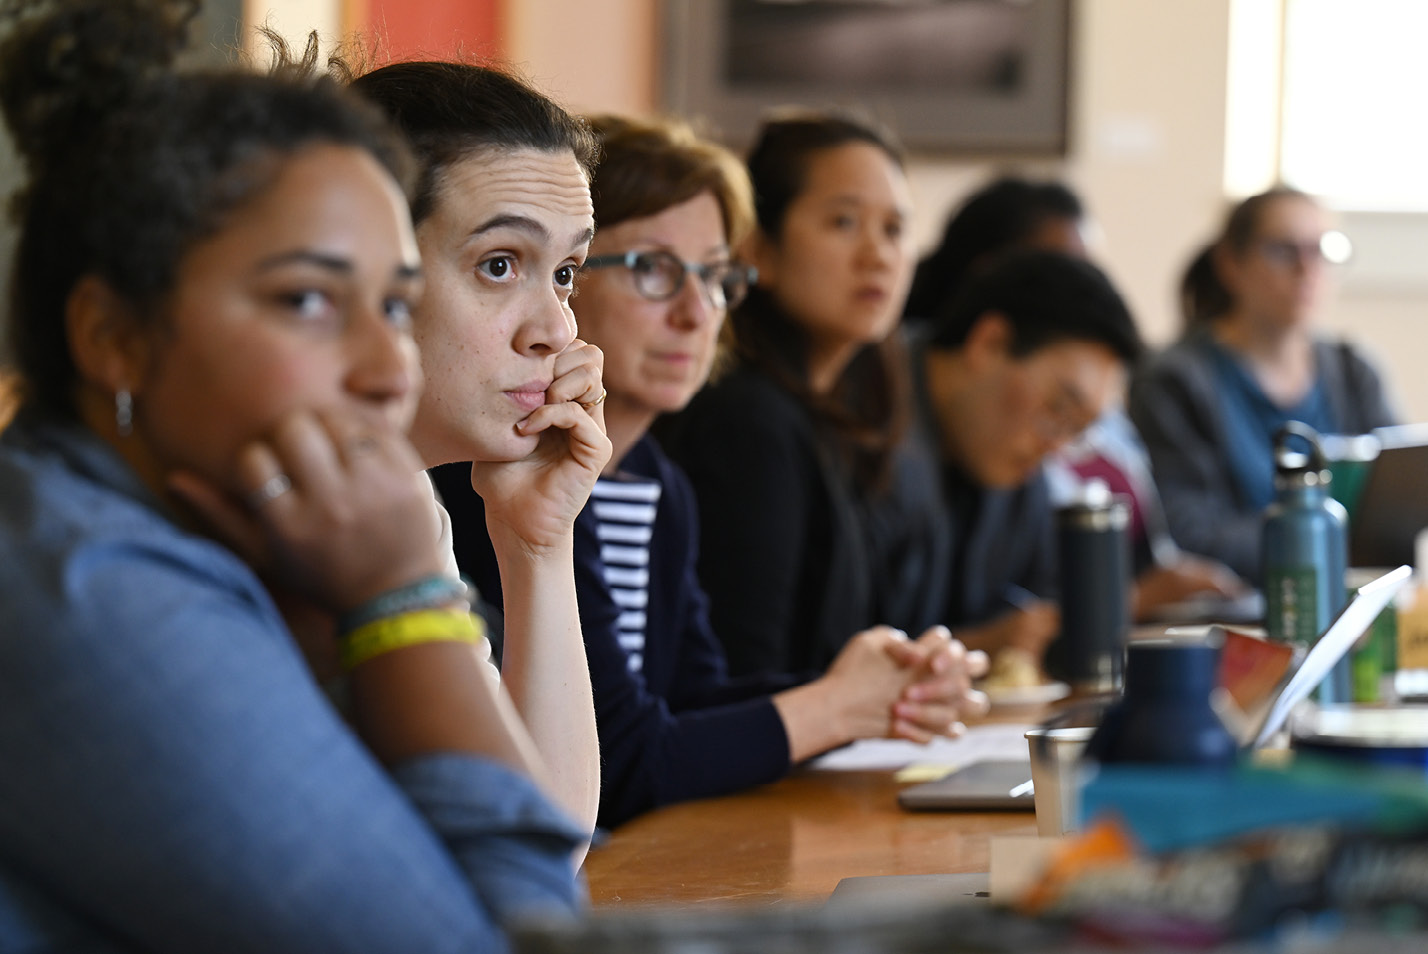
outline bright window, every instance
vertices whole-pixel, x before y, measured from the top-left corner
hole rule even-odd
[[[1332,206],[1346,210],[1428,212],[1428,57],[1423,54],[1424,37],[1428,37],[1428,3],[1418,0],[1285,0],[1283,83],[1279,172],[1286,183],[1322,197]]]

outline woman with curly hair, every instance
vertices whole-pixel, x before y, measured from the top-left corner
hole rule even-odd
[[[178,73],[171,64],[197,5],[176,0],[60,0],[6,6],[7,37],[0,47],[0,104],[31,176],[19,206],[21,234],[8,322],[23,386],[22,407],[0,443],[0,950],[441,951],[503,948],[505,924],[518,917],[571,915],[580,900],[569,859],[589,835],[546,801],[547,769],[519,716],[489,681],[477,653],[482,628],[450,579],[419,457],[405,438],[421,385],[410,319],[424,275],[407,207],[414,166],[404,143],[377,112],[331,82],[227,72]],[[345,687],[345,719],[315,681],[306,656],[340,658]],[[294,632],[281,609],[315,611],[337,627]]]

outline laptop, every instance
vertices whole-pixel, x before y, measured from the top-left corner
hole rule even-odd
[[[1019,758],[1000,760],[984,760],[973,762],[939,779],[906,787],[899,792],[898,801],[901,807],[912,810],[1003,811],[1034,811],[1034,802],[1029,755]]]
[[[1412,576],[1410,566],[1402,565],[1360,587],[1358,592],[1309,650],[1299,665],[1288,674],[1282,686],[1257,718],[1251,720],[1244,735],[1240,737],[1241,744],[1253,748],[1264,746],[1284,727],[1291,711],[1311,693],[1329,674],[1335,665],[1352,647]]]
[[[1300,661],[1282,680],[1278,689],[1263,706],[1246,721],[1238,738],[1243,746],[1255,748],[1265,745],[1284,727],[1291,711],[1317,687],[1411,577],[1411,568],[1405,564],[1364,585]],[[900,806],[918,810],[975,811],[1034,810],[1034,795],[1028,783],[1031,772],[1029,755],[1015,759],[978,761],[937,780],[907,787],[898,794]]]
[[[1428,423],[1378,429],[1374,433],[1381,441],[1381,451],[1369,468],[1349,528],[1349,565],[1359,567],[1386,567],[1415,562],[1414,542],[1418,533],[1428,526]]]

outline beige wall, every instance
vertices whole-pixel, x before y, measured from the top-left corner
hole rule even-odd
[[[509,61],[530,79],[569,108],[582,112],[605,111],[647,112],[655,107],[656,97],[658,3],[654,0],[506,0],[504,29]]]
[[[1227,54],[1229,29],[1228,0],[1196,0],[1192,3],[1145,3],[1140,0],[1085,0],[1077,5],[1073,97],[1074,141],[1067,172],[1105,233],[1100,255],[1126,294],[1148,337],[1159,343],[1171,339],[1178,325],[1172,288],[1190,246],[1211,229],[1222,200]]]
[[[1004,167],[1066,177],[1083,195],[1101,228],[1100,259],[1128,296],[1148,338],[1159,345],[1171,339],[1178,327],[1173,288],[1193,247],[1208,239],[1225,206],[1227,81],[1232,0],[1073,0],[1071,151],[1064,161],[960,162],[914,159],[909,170],[919,208],[918,236],[924,247],[934,242],[949,207],[987,177]],[[659,0],[522,0],[514,3],[511,58],[546,89],[575,109],[647,110],[656,100]],[[1324,321],[1327,327],[1351,333],[1378,356],[1406,417],[1428,421],[1428,376],[1419,373],[1419,315],[1428,315],[1428,288],[1390,289],[1350,281]]]
[[[1103,257],[1153,337],[1162,341],[1172,333],[1170,283],[1189,239],[1207,230],[1217,214],[1223,171],[1225,80],[1230,0],[1198,0],[1182,3],[1147,3],[1142,0],[1076,0],[1073,22],[1071,153],[1067,161],[952,162],[913,158],[910,173],[920,213],[917,230],[922,245],[934,243],[948,208],[997,169],[1010,168],[1048,175],[1065,174],[1083,193],[1104,231]],[[575,0],[523,0],[510,6],[520,27],[511,32],[511,58],[548,90],[575,109],[645,110],[656,100],[658,0],[616,0],[594,5]],[[553,21],[564,25],[558,32],[541,27]]]
[[[266,25],[284,36],[292,43],[301,46],[310,30],[316,30],[325,43],[334,42],[340,38],[344,29],[342,0],[243,0],[245,25]],[[267,46],[253,30],[246,30],[244,39],[250,51],[256,54],[259,62],[266,62]]]
[[[1208,237],[1224,206],[1228,51],[1232,8],[1279,0],[1073,0],[1070,152],[1064,161],[937,161],[914,158],[909,170],[919,210],[917,233],[924,247],[934,242],[949,207],[994,172],[1012,167],[1033,174],[1064,175],[1083,195],[1101,227],[1100,259],[1127,295],[1148,337],[1157,344],[1170,340],[1177,326],[1172,290],[1192,247]],[[510,62],[574,110],[649,111],[657,103],[659,0],[506,0],[506,28]],[[1428,421],[1428,376],[1419,372],[1423,316],[1428,313],[1428,282],[1387,284],[1351,275],[1324,324],[1361,340],[1378,358],[1407,418]],[[341,29],[343,0],[245,0],[249,21],[266,19],[296,35],[314,27],[331,36]],[[1428,251],[1397,242],[1395,252],[1413,262],[1428,256]],[[0,163],[0,186],[15,178],[13,160]]]

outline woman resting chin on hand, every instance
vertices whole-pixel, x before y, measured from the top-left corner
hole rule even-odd
[[[411,432],[424,466],[452,465],[458,498],[478,493],[485,504],[485,526],[455,525],[455,543],[470,533],[490,534],[504,592],[501,684],[529,729],[559,803],[589,831],[594,827],[599,797],[600,755],[572,567],[575,521],[611,452],[602,417],[601,350],[577,338],[570,300],[595,227],[588,179],[595,147],[587,127],[540,93],[501,71],[469,64],[422,62],[391,64],[357,78],[353,88],[392,117],[415,145],[425,190],[411,201],[427,289],[412,318],[427,382]],[[480,580],[482,595],[489,598],[492,584]]]
[[[962,717],[982,712],[985,700],[968,686],[986,666],[982,654],[969,655],[939,627],[912,640],[885,626],[856,635],[823,676],[730,679],[696,574],[697,530],[694,503],[687,480],[647,433],[657,414],[682,408],[709,376],[725,312],[746,290],[750,273],[729,251],[750,222],[748,178],[731,154],[676,125],[601,117],[593,120],[603,154],[591,191],[601,228],[591,244],[574,307],[584,338],[604,353],[604,421],[614,450],[574,528],[575,579],[603,755],[600,821],[613,826],[658,805],[734,791],[777,778],[793,763],[859,738],[896,735],[917,739],[958,731]],[[498,517],[471,492],[465,467],[438,468],[434,475],[455,525],[458,560],[488,598],[500,599],[508,576],[500,559]],[[513,592],[504,592],[508,619]]]
[[[413,163],[399,136],[372,110],[337,86],[230,72],[171,72],[192,9],[168,0],[57,0],[8,10],[0,56],[0,103],[28,167],[11,330],[23,386],[23,407],[0,439],[0,950],[252,951],[257,952],[487,950],[504,945],[504,925],[519,916],[570,917],[580,902],[569,859],[586,836],[542,795],[549,774],[516,712],[492,689],[474,652],[482,630],[449,578],[418,456],[404,438],[421,384],[409,316],[421,293],[423,269],[406,202]],[[340,638],[327,648],[351,679],[351,727],[323,695],[258,574],[339,622]]]

